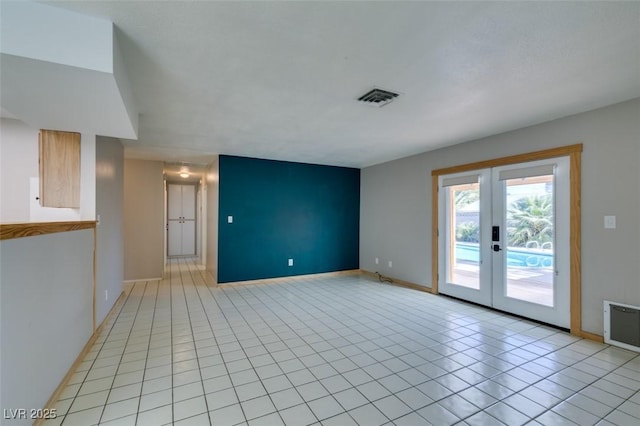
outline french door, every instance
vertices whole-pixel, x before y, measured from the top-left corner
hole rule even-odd
[[[561,157],[547,160],[523,163],[439,176],[438,187],[438,239],[439,263],[438,286],[441,293],[453,296],[522,316],[567,328],[570,324],[569,195],[569,157]]]

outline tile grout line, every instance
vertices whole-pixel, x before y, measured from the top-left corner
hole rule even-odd
[[[246,415],[244,407],[242,405],[236,389],[231,379],[231,373],[230,373],[226,362],[220,350],[220,344],[218,344],[218,339],[212,325],[211,320],[205,306],[204,302],[202,298],[201,292],[196,289],[197,294],[206,317],[210,328],[212,333],[213,338],[219,351],[221,359],[228,376],[229,376],[236,399],[241,410],[243,417],[246,423],[248,421]],[[205,283],[205,287],[208,291],[208,293],[212,298],[218,308],[220,308],[219,304],[217,299]],[[220,309],[221,313],[225,319],[228,325],[229,323],[227,317],[224,313],[224,309]],[[226,407],[220,407],[217,409],[221,409]],[[204,390],[204,381],[203,383],[203,392]],[[206,393],[205,395],[205,401],[206,399]],[[231,404],[230,406],[235,404]]]
[[[135,421],[137,424],[140,414],[140,410],[142,402],[145,377],[147,373],[147,367],[149,359],[149,353],[151,349],[151,345],[155,323],[156,312],[157,308],[158,298],[160,291],[160,286],[161,280],[154,285],[155,289],[155,298],[154,303],[153,314],[151,322],[151,327],[149,331],[149,336],[147,348],[147,353],[145,359],[144,368],[142,369],[143,373],[140,391],[138,403],[138,408],[136,412]]]
[[[309,405],[308,402],[310,401],[306,401],[302,395],[297,391],[296,386],[291,383],[293,386],[293,387],[301,398],[303,402],[294,406],[287,408],[287,409],[296,407],[304,404],[309,410],[312,414],[318,423],[320,421],[317,416],[313,411]],[[246,305],[250,307],[251,307],[255,314],[257,314],[262,320],[264,323],[264,317],[259,313],[249,304]],[[309,370],[308,369],[308,368],[295,353],[296,352],[290,351],[297,357],[295,358],[299,361],[304,365],[305,365],[305,369]],[[274,331],[272,327],[268,325],[268,324],[266,321],[265,323],[272,332],[277,336],[278,336],[278,333]],[[261,378],[260,377],[256,371],[256,374],[262,386],[264,387],[264,385]],[[242,293],[238,292],[239,296],[244,300],[246,301],[246,299],[243,295]],[[314,377],[327,392],[328,390],[319,382],[321,381],[314,376]],[[267,394],[275,408],[275,404],[273,404],[273,401],[268,392]],[[249,361],[254,369],[254,373],[255,372],[255,368],[251,362],[252,361]],[[305,339],[298,335],[298,338],[300,338],[303,340]],[[279,411],[276,407],[276,413],[280,412]],[[264,345],[261,341],[261,345],[264,346]],[[247,359],[250,359],[250,357],[247,357]],[[270,414],[266,414],[268,415],[272,414],[271,412]],[[246,352],[245,350],[245,354],[246,356]],[[286,376],[286,372],[284,375]],[[304,385],[303,383],[301,386]],[[276,364],[278,363],[276,362],[275,362]],[[312,375],[314,374],[312,373],[311,373]],[[282,419],[283,421],[285,420],[283,419]],[[243,350],[244,352],[244,347]],[[289,381],[288,377],[287,378]],[[313,382],[308,382],[311,383]]]
[[[99,419],[98,424],[101,422],[107,407],[109,398],[113,389],[116,380],[118,375],[118,371],[122,362],[126,348],[129,341],[134,328],[136,319],[139,311],[140,306],[142,303],[143,298],[141,297],[136,310],[136,313],[131,324],[131,328],[124,346],[118,365],[114,374],[112,383],[108,393]],[[144,287],[146,289],[147,282],[145,282]],[[131,295],[134,289],[132,289]]]
[[[191,312],[189,309],[189,304],[187,295],[185,290],[185,286],[183,278],[183,272],[180,267],[180,280],[185,301],[187,308],[187,313],[189,320],[191,332],[192,336],[193,336],[194,348],[196,355],[196,361],[198,368],[200,379],[200,385],[202,389],[202,396],[205,402],[207,417],[210,426],[211,426],[211,420],[209,414],[208,402],[205,396],[204,389],[204,381],[202,375],[202,370],[200,364],[200,358],[198,355],[198,350],[195,341],[195,336],[193,328],[193,323],[191,317]],[[191,278],[191,284],[195,289],[195,286]]]
[[[323,379],[319,379],[310,369],[302,360],[303,359],[292,351],[294,354],[296,359],[303,365],[304,365],[304,370],[309,370],[311,373],[325,390],[330,394],[328,395],[333,397],[333,393],[328,390],[321,381]],[[337,416],[342,415],[340,414],[346,413],[349,417],[353,418],[348,412],[370,404],[373,404],[373,401],[369,400],[366,396],[363,395],[363,396],[367,402],[367,403],[364,404],[356,407],[354,407],[349,410],[344,409],[344,407],[342,407],[345,411],[336,415]],[[357,386],[355,386],[347,379],[346,379],[342,373],[336,370],[337,374],[331,376],[325,377],[328,378],[338,376],[342,377],[345,380],[349,383],[354,390],[362,395],[360,391],[357,388]],[[334,349],[331,350],[335,350],[342,354],[345,359],[346,359],[350,358],[346,355],[341,351],[340,352],[340,347],[336,347],[328,342],[325,338],[322,338],[323,341]],[[305,339],[304,336],[299,335],[295,330],[293,331],[297,336],[298,334],[298,338],[304,341],[307,346],[312,347]],[[326,363],[330,365],[330,362],[326,361],[322,355],[321,356],[316,349],[315,354],[316,354],[322,358],[325,362]],[[366,382],[359,385],[358,386],[362,385],[376,381],[377,383],[377,380],[372,377],[371,378],[372,380]],[[288,312],[300,321],[303,322],[300,317],[299,317],[289,311]],[[276,302],[278,305],[282,306],[282,304],[277,301],[272,297],[268,296],[271,300]],[[287,284],[287,282],[282,282],[284,283],[278,283],[274,285],[282,286]],[[271,308],[268,308],[274,315],[280,318],[280,316],[274,312]],[[363,337],[360,333],[356,332],[354,332],[349,336],[353,335],[357,335],[356,334],[361,337]],[[308,407],[308,403],[317,400],[317,399],[315,399],[307,402],[303,397],[303,401],[307,404]],[[357,366],[357,367],[351,370],[345,372],[354,371],[357,369],[362,369],[361,367]],[[252,288],[249,288],[245,290],[251,292]],[[334,417],[336,416],[332,416],[324,420],[329,420],[329,419]],[[305,279],[300,282],[305,283]],[[315,308],[323,312],[320,308]],[[343,325],[345,324],[339,321],[337,321]],[[354,345],[350,341],[350,345]],[[337,401],[339,405],[343,406],[342,405]],[[346,326],[345,326],[344,328],[350,328]],[[284,307],[283,305],[283,309],[287,309]],[[389,420],[387,416],[385,414],[385,416]],[[325,397],[320,397],[319,399]],[[344,389],[347,390],[349,389]]]

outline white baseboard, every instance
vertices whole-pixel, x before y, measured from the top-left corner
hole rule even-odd
[[[157,277],[155,278],[145,278],[130,280],[124,280],[123,282],[124,284],[129,283],[144,281],[159,281],[163,279],[162,277],[158,278]]]

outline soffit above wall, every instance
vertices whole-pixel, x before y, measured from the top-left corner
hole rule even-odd
[[[70,131],[131,139],[137,139],[138,116],[131,93],[126,70],[118,46],[112,23],[106,20],[93,18],[44,5],[25,2],[4,2],[2,6],[1,55],[0,67],[3,117],[5,112],[23,121],[32,127]]]

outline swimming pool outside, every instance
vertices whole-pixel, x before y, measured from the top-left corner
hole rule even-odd
[[[507,266],[504,271],[505,287],[505,296],[547,306],[554,306],[554,287],[553,254],[551,250],[516,248],[507,248]],[[453,284],[479,290],[480,286],[479,275],[480,270],[479,257],[479,245],[475,243],[456,242],[455,257],[450,274],[447,279]]]
[[[542,268],[552,269],[553,265],[553,251],[549,250],[534,249],[530,249],[518,247],[507,247],[507,265],[517,267]],[[455,249],[455,255],[456,261],[460,261],[479,264],[479,244],[475,243],[456,242]]]

